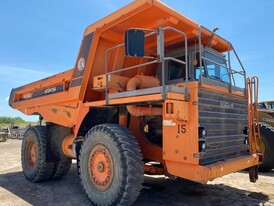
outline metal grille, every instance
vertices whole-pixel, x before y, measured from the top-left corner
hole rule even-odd
[[[207,135],[205,136],[206,142],[206,149],[204,153],[200,153],[200,164],[205,165],[210,163],[235,157],[241,155],[248,155],[248,145],[244,144],[245,140],[247,136],[243,134],[243,130],[248,124],[247,103],[244,99],[236,97],[231,95],[227,95],[206,90],[200,88],[198,97],[199,119],[199,126],[205,127],[207,131]]]

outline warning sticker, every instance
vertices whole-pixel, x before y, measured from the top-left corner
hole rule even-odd
[[[176,126],[176,123],[171,120],[163,120],[163,125],[166,126]]]
[[[82,56],[78,61],[77,68],[81,73],[84,69],[85,67],[85,60]]]

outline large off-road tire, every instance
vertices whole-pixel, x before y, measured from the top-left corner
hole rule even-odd
[[[47,137],[49,142],[48,143],[48,157],[53,163],[54,161],[54,169],[52,174],[51,179],[57,179],[61,178],[67,174],[68,173],[72,163],[71,158],[68,157],[63,153],[62,148],[62,143],[64,139],[67,135],[71,133],[71,129],[63,126],[48,122],[47,121],[46,127]]]
[[[80,153],[80,176],[81,182],[84,189],[89,198],[94,205],[131,205],[138,197],[141,189],[144,177],[142,155],[138,144],[134,136],[125,128],[115,124],[102,124],[92,128],[87,134],[83,143]]]
[[[72,162],[71,158],[66,157],[62,157],[57,163],[55,163],[54,169],[52,174],[51,179],[56,180],[54,179],[59,179],[66,175],[69,172]]]
[[[265,152],[263,160],[258,169],[261,172],[268,172],[274,168],[274,128],[271,127],[271,126],[264,124],[260,124],[260,132],[261,138],[265,146]]]
[[[23,172],[26,178],[31,181],[34,182],[45,181],[50,179],[52,175],[54,167],[54,164],[46,161],[47,142],[46,135],[46,128],[43,126],[36,126],[34,127],[29,127],[25,133],[24,136],[22,143],[21,152],[21,160]]]

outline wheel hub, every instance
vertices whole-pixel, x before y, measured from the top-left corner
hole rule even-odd
[[[90,154],[89,159],[89,173],[91,182],[96,189],[100,191],[105,191],[110,187],[111,183],[112,183],[114,170],[113,169],[113,162],[112,157],[109,151],[104,145],[98,144],[93,147]]]
[[[104,166],[103,162],[99,162],[97,166],[99,172],[103,172],[104,168]]]
[[[26,153],[27,163],[29,167],[33,167],[35,164],[37,159],[36,154],[36,146],[35,142],[31,140],[27,145]]]

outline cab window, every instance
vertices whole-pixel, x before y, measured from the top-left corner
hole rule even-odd
[[[196,54],[196,59],[194,60],[196,63],[196,65],[194,65],[195,71],[195,75],[194,75],[196,80],[199,80],[201,69],[202,69],[202,74],[203,78],[204,77],[206,76],[205,69],[203,61],[202,62],[202,68],[201,67],[200,68],[199,54]]]
[[[229,74],[228,70],[226,67],[226,61],[224,58],[218,57],[208,52],[205,52],[205,57],[210,60],[205,60],[208,76],[209,78],[221,81],[221,82],[230,83]]]
[[[185,64],[181,64],[177,62],[173,61],[169,61],[168,64],[168,80],[183,79],[187,78],[186,77],[186,66]],[[182,57],[176,58],[182,61],[185,61],[185,56],[180,56]]]

